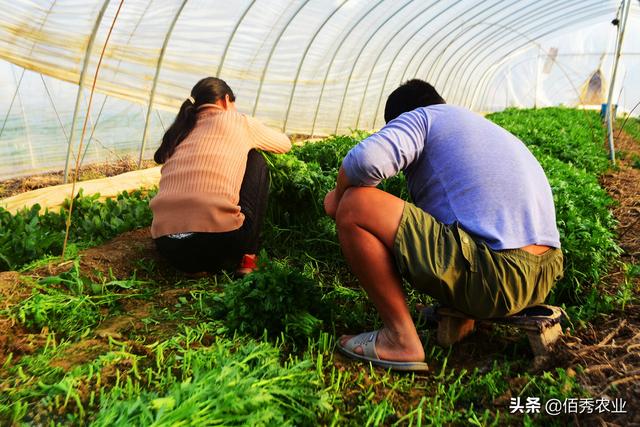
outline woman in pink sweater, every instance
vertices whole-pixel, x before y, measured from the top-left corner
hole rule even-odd
[[[234,93],[223,80],[211,76],[199,81],[193,88],[190,95],[183,103],[174,122],[166,132],[154,158],[157,163],[163,164],[158,194],[149,203],[154,215],[151,232],[159,252],[180,270],[191,273],[236,268],[239,274],[245,274],[255,268],[255,256],[259,243],[259,237],[266,209],[269,184],[268,170],[263,157],[256,149],[279,153],[287,152],[291,147],[290,139],[284,134],[266,127],[260,122],[236,111]]]

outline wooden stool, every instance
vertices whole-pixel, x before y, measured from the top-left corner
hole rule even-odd
[[[541,356],[546,354],[562,333],[560,322],[563,316],[563,311],[558,307],[547,305],[529,307],[514,315],[508,317],[482,320],[485,322],[506,324],[525,331],[528,337],[530,345],[535,356]],[[437,339],[438,343],[443,346],[449,346],[461,340],[473,331],[476,320],[458,311],[448,308],[437,308],[436,313],[438,318]]]

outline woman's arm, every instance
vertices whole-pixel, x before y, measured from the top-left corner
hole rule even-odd
[[[248,122],[249,130],[256,148],[276,153],[285,153],[291,149],[291,142],[287,135],[266,126],[258,120],[252,117],[245,116]]]

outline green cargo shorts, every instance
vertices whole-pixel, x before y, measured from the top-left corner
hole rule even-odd
[[[401,274],[414,288],[431,296],[444,305],[460,311],[478,319],[502,317],[516,313],[529,306],[543,303],[553,284],[563,276],[563,257],[560,249],[551,249],[539,256],[519,249],[513,249],[497,251],[474,239],[455,224],[448,226],[439,222],[432,216],[411,203],[406,202],[393,249],[397,267]]]

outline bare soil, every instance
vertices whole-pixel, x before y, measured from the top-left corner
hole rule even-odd
[[[150,233],[149,227],[126,232],[102,245],[82,251],[80,258],[80,270],[91,279],[107,278],[112,277],[123,279],[130,277],[139,270],[143,272],[146,266],[150,267],[156,265],[161,266],[165,264],[161,262],[154,245]],[[57,275],[70,269],[72,261],[66,261],[57,263],[51,263],[33,270],[32,274],[39,277]]]
[[[614,294],[625,280],[630,280],[635,302],[618,311],[602,317],[585,328],[577,332],[575,336],[565,336],[553,355],[560,364],[576,369],[579,382],[594,396],[620,397],[626,401],[628,413],[615,416],[608,415],[606,421],[597,415],[584,419],[589,425],[640,425],[640,318],[640,306],[637,301],[640,290],[640,276],[628,277],[625,271],[625,265],[640,265],[640,169],[635,168],[633,158],[640,155],[640,142],[623,132],[616,140],[616,147],[619,153],[617,167],[602,177],[601,184],[616,201],[613,213],[619,223],[617,231],[619,244],[623,251],[620,264],[616,265],[605,281],[604,291]]]
[[[58,357],[53,359],[49,364],[53,367],[60,368],[65,371],[69,371],[76,366],[86,363],[88,361],[94,360],[100,355],[109,351],[109,346],[107,342],[97,339],[85,339],[73,344],[64,351],[63,354]]]
[[[619,153],[617,161],[617,169],[608,173],[602,177],[601,183],[619,204],[612,210],[619,223],[618,232],[619,242],[624,252],[622,258],[624,262],[633,263],[640,263],[640,171],[635,163],[634,159],[640,156],[640,142],[635,140],[627,134],[623,132],[616,141],[616,146]]]

